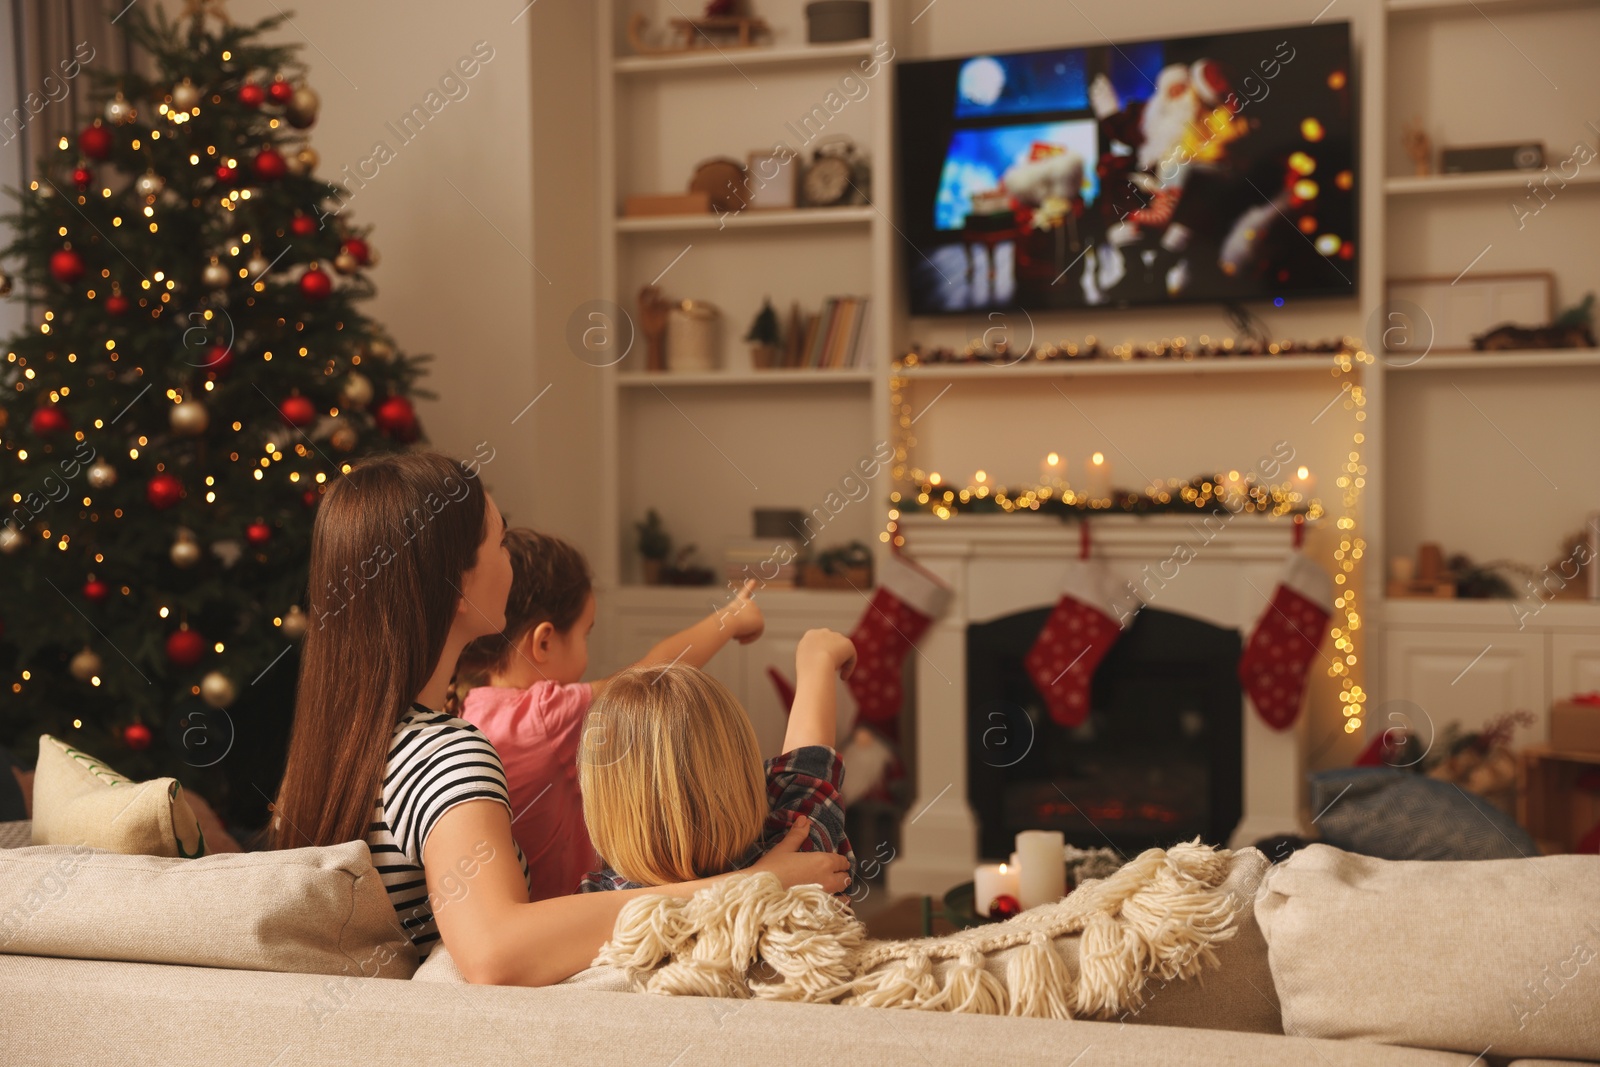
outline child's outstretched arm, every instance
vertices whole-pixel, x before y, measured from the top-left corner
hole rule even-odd
[[[659,642],[631,666],[639,667],[661,664],[680,663],[703,668],[731,639],[746,644],[758,639],[764,631],[764,618],[753,598],[757,584],[756,579],[749,579],[730,604],[714,611],[695,624]],[[604,691],[610,679],[601,679],[591,683],[594,697]]]
[[[837,722],[837,697],[835,680],[848,678],[855,664],[856,654],[853,643],[845,636],[829,629],[811,629],[800,638],[796,653],[796,688],[782,751],[789,752],[810,745],[836,746]]]

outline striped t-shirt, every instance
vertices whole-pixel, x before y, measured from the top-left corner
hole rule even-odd
[[[509,793],[502,765],[494,746],[477,727],[466,721],[414,703],[396,725],[381,785],[366,838],[375,869],[379,872],[402,926],[418,950],[419,959],[426,959],[439,938],[422,862],[423,847],[434,824],[449,808],[466,801],[485,798],[501,801],[510,812]],[[521,849],[512,841],[526,882],[530,868]],[[486,861],[493,855],[474,850],[477,860]],[[448,906],[447,896],[437,904]]]

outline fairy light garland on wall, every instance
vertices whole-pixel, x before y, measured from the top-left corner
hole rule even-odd
[[[889,383],[894,453],[890,505],[879,541],[897,548],[906,545],[900,525],[902,511],[924,511],[944,520],[963,512],[1056,514],[1065,520],[1103,514],[1177,513],[1220,510],[1225,491],[1241,493],[1239,511],[1277,518],[1291,515],[1315,520],[1326,515],[1324,503],[1299,492],[1292,483],[1266,485],[1247,480],[1224,489],[1224,476],[1151,486],[1141,494],[1113,493],[1110,498],[1090,499],[1066,486],[1043,485],[1009,492],[1002,486],[990,485],[986,473],[978,471],[973,483],[961,488],[948,484],[938,472],[926,472],[912,465],[911,454],[917,443],[912,428],[914,415],[907,394],[906,366],[919,363],[914,351],[892,361]],[[1351,448],[1336,483],[1343,512],[1336,519],[1334,623],[1329,632],[1334,650],[1327,675],[1338,681],[1345,734],[1361,730],[1367,693],[1357,681],[1359,658],[1356,636],[1362,625],[1358,604],[1356,563],[1364,556],[1366,543],[1358,534],[1356,515],[1367,472],[1363,459],[1366,393],[1354,375],[1375,359],[1353,339],[1345,339],[1344,347],[1332,355],[1332,374],[1342,385],[1341,407],[1354,414]],[[1274,342],[1272,349],[1296,347],[1293,342]]]

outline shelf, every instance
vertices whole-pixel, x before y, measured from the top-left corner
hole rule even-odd
[[[707,48],[681,53],[657,56],[627,56],[614,58],[613,69],[618,75],[644,75],[667,76],[683,72],[716,71],[719,67],[733,74],[751,67],[766,67],[819,65],[869,57],[873,54],[874,43],[869,39],[834,44],[743,48]]]
[[[868,226],[878,213],[872,206],[813,208],[788,210],[772,209],[750,209],[743,212],[721,216],[715,213],[654,216],[619,216],[614,223],[618,233],[656,233],[728,229],[732,230],[851,225]]]
[[[874,377],[872,369],[857,368],[837,370],[786,369],[671,373],[667,372],[638,372],[617,374],[617,383],[624,387],[640,388],[657,387],[667,388],[715,386],[730,387],[783,386],[824,386],[869,385]]]
[[[1389,366],[1388,370],[1399,372],[1542,368],[1600,368],[1600,349],[1579,349],[1575,350],[1534,350],[1436,354],[1425,355],[1417,363]]]
[[[1184,375],[1313,372],[1330,372],[1335,366],[1333,355],[1313,356],[1255,357],[1204,357],[1191,360],[1163,359],[1130,360],[1108,359],[1088,359],[1036,360],[1005,366],[930,363],[903,369],[904,377],[949,380],[1019,377],[1120,376],[1175,374]]]
[[[1456,627],[1518,631],[1600,631],[1600,603],[1578,598],[1548,600],[1541,607],[1535,600],[1428,598],[1388,598],[1383,601],[1383,619],[1386,625],[1427,629]]]
[[[1396,16],[1443,14],[1485,14],[1489,12],[1505,13],[1515,9],[1518,13],[1552,9],[1590,7],[1596,6],[1596,0],[1387,0],[1386,8],[1389,13]]]
[[[1545,171],[1523,170],[1510,170],[1468,174],[1447,174],[1423,177],[1392,177],[1385,180],[1384,191],[1391,196],[1510,190],[1525,190],[1527,181],[1545,175]],[[1600,186],[1600,172],[1592,169],[1581,170],[1572,178],[1564,179],[1554,171],[1556,181],[1564,180],[1570,186]]]
[[[704,586],[669,586],[626,583],[607,592],[607,605],[637,610],[646,609],[682,610],[687,607],[704,612],[711,610],[714,605],[729,602],[734,591],[725,583]],[[874,590],[872,586],[863,586],[860,591],[849,589],[823,589],[792,587],[769,587],[758,590],[755,600],[762,605],[764,613],[772,614],[774,607],[780,611],[831,608],[869,600]]]

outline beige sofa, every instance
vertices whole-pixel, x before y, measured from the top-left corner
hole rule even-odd
[[[1600,900],[1600,864],[1451,871],[1371,864],[1319,846],[1274,869],[1254,849],[1237,852],[1227,887],[1241,906],[1238,935],[1218,949],[1218,967],[1197,980],[1154,987],[1140,1014],[1112,1021],[1014,1019],[835,1006],[653,996],[624,991],[617,974],[593,969],[549,990],[474,986],[461,982],[446,952],[439,950],[420,969],[386,933],[392,916],[362,843],[331,848],[181,861],[52,846],[0,851],[0,1063],[21,1067],[106,1061],[263,1067],[344,1062],[692,1064],[1083,1064],[1457,1065],[1549,1062],[1516,1050],[1561,1046],[1565,1062],[1600,1062],[1600,961],[1558,952],[1562,985],[1541,1002],[1524,1001],[1516,1030],[1491,1019],[1495,1047],[1480,1055],[1471,1031],[1488,1010],[1470,996],[1473,976],[1451,972],[1461,951],[1479,962],[1486,1003],[1497,1003],[1519,953],[1505,939]],[[1458,920],[1463,888],[1493,884],[1527,905],[1526,924],[1467,930],[1441,944],[1446,989],[1418,989],[1408,967],[1417,954],[1399,901],[1381,878],[1429,879],[1443,880],[1412,895]],[[1431,1015],[1436,1047],[1404,1047],[1404,1039],[1416,1005]],[[1321,980],[1316,966],[1299,966],[1335,922],[1359,927],[1336,931]],[[1343,1039],[1283,1035],[1285,1020],[1296,1033],[1342,1033]],[[1516,881],[1526,872],[1538,874],[1539,894]],[[1561,930],[1529,959],[1570,938]],[[1075,945],[1061,946],[1070,968],[1076,968]],[[233,954],[237,966],[218,966],[218,952]],[[1351,907],[1368,909],[1365,925],[1352,918]]]

